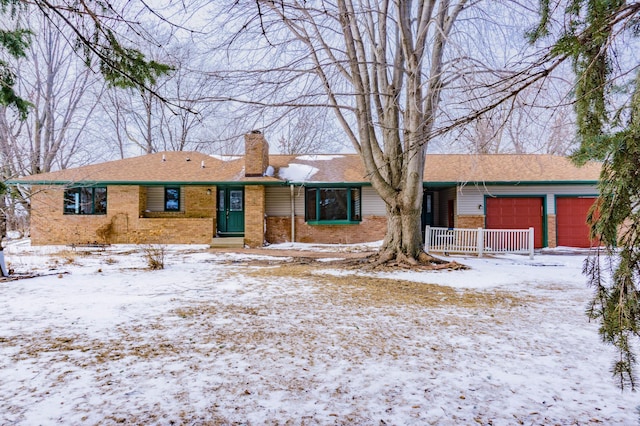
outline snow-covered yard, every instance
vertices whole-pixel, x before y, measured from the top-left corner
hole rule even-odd
[[[639,394],[619,390],[609,372],[613,351],[600,342],[596,326],[583,315],[590,293],[580,272],[584,256],[566,254],[485,258],[459,257],[453,259],[472,267],[465,271],[369,273],[339,267],[328,261],[309,263],[274,256],[214,253],[201,246],[168,246],[165,270],[149,271],[140,250],[131,246],[112,246],[103,251],[73,252],[64,247],[33,247],[22,241],[5,249],[6,259],[16,273],[39,273],[47,276],[1,283],[0,316],[0,424],[272,424],[457,425],[461,424],[510,425],[638,424]],[[292,249],[315,249],[299,245]]]

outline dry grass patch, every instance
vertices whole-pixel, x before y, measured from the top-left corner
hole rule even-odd
[[[90,338],[84,335],[74,334],[65,334],[60,330],[45,329],[40,332],[0,338],[0,342],[6,347],[14,347],[19,349],[10,357],[15,361],[38,358],[48,356],[51,361],[74,361],[78,367],[85,367],[96,363],[100,364],[127,357],[136,357],[142,359],[146,359],[180,353],[181,349],[170,340],[162,338],[162,334],[167,328],[158,324],[151,323],[143,326],[133,326],[126,328],[117,327],[118,335],[114,338],[102,340]],[[86,354],[86,356],[77,357],[79,353]],[[149,332],[157,332],[146,336]]]
[[[69,265],[76,264],[77,260],[79,256],[87,256],[87,254],[83,252],[81,253],[71,250],[63,250],[58,252],[57,252],[50,255],[51,261],[54,265],[63,264]]]
[[[470,289],[461,290],[439,285],[353,274],[339,275],[324,273],[322,272],[332,265],[325,263],[319,264],[315,263],[303,264],[283,264],[276,268],[264,268],[246,273],[257,278],[303,279],[315,283],[320,294],[329,295],[333,298],[339,296],[343,303],[367,304],[376,307],[398,304],[403,305],[414,305],[425,307],[455,306],[468,309],[475,308],[487,308],[520,306],[533,302],[534,298],[497,290],[481,291]]]

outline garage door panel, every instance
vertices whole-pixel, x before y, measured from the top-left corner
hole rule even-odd
[[[596,197],[560,197],[556,199],[556,224],[557,244],[560,246],[577,247],[586,248],[591,247],[592,243],[589,237],[589,228],[586,222],[586,218],[589,210],[596,200]]]
[[[523,229],[534,228],[534,244],[537,249],[543,247],[543,198],[539,197],[502,197],[498,198],[487,198],[486,203],[486,229]]]

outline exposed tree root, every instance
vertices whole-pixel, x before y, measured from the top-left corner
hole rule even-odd
[[[359,267],[364,267],[368,269],[390,269],[429,270],[441,270],[445,269],[452,270],[461,270],[468,269],[468,267],[455,261],[448,261],[435,257],[424,252],[420,252],[417,257],[409,256],[402,252],[396,253],[392,251],[383,251],[367,257],[357,263]]]

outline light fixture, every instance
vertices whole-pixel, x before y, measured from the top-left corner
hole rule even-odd
[[[208,188],[206,192],[207,192],[207,195],[211,195],[212,192],[210,188]]]

